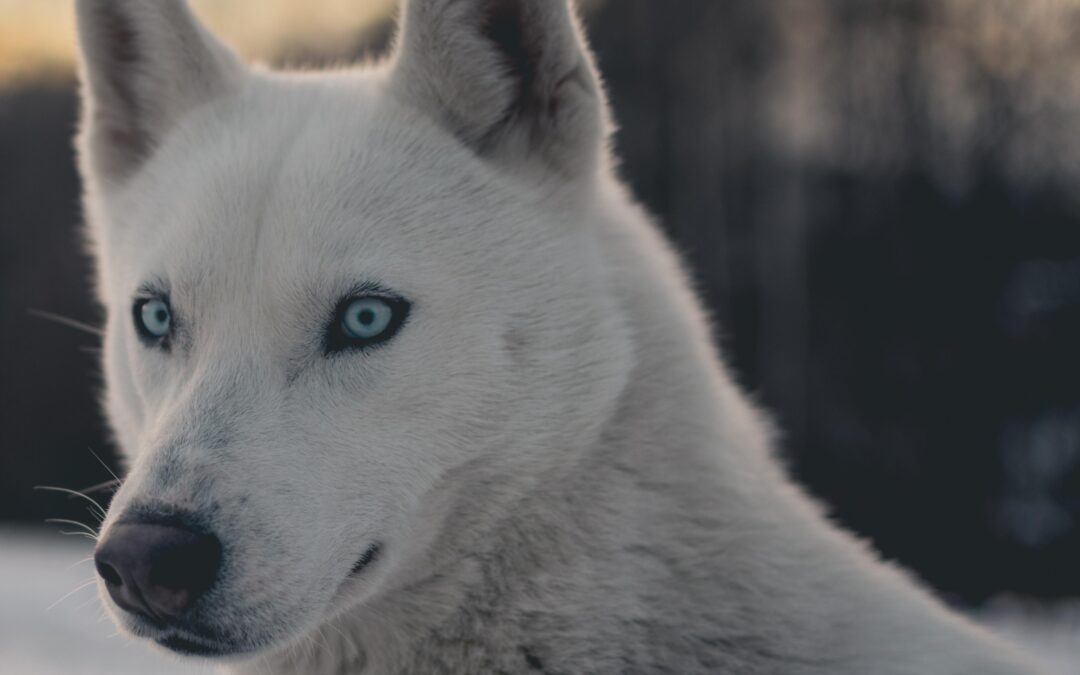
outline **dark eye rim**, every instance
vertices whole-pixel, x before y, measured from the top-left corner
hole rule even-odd
[[[377,289],[359,289],[341,298],[336,304],[330,320],[324,331],[323,353],[328,356],[344,352],[373,349],[380,346],[394,338],[407,321],[411,310],[411,303],[397,294]],[[378,335],[370,338],[357,338],[349,335],[344,331],[343,322],[348,309],[355,301],[373,299],[386,303],[390,307],[392,314],[390,322],[385,330]]]
[[[142,342],[148,346],[157,347],[167,351],[169,348],[172,336],[175,330],[175,316],[168,295],[155,293],[136,297],[132,306],[132,317],[136,332]],[[169,312],[170,318],[170,325],[169,332],[162,336],[157,336],[149,331],[142,320],[142,311],[145,305],[154,301],[164,302]]]

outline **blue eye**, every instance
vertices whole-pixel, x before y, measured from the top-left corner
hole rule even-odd
[[[371,297],[354,300],[347,307],[342,319],[342,330],[351,338],[366,340],[370,340],[385,332],[392,322],[394,314],[393,309],[383,299]]]
[[[158,298],[138,300],[134,307],[134,320],[139,333],[145,339],[149,341],[159,341],[168,336],[171,331],[172,323],[171,309],[165,300]]]
[[[331,353],[353,348],[369,347],[386,341],[393,337],[400,328],[408,314],[409,304],[400,298],[371,295],[347,298],[340,303],[335,314],[335,320],[328,331],[325,341],[326,352]]]

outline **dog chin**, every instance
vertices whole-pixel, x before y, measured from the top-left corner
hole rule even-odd
[[[155,624],[146,620],[124,615],[118,623],[134,637],[147,640],[177,655],[205,659],[224,659],[249,657],[265,648],[268,644],[239,643],[230,641],[207,632],[196,632],[188,628],[169,627]]]
[[[243,645],[234,645],[201,638],[193,638],[180,633],[174,633],[154,639],[155,644],[181,656],[211,659],[224,659],[245,657],[257,652],[260,648]]]
[[[137,616],[116,608],[112,608],[116,623],[126,632],[135,638],[148,641],[174,654],[188,658],[226,662],[247,660],[263,652],[273,651],[282,641],[269,636],[252,638],[240,641],[229,639],[215,630],[195,625],[165,625]]]

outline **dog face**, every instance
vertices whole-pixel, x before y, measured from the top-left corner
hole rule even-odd
[[[603,190],[605,103],[568,6],[548,0],[415,0],[406,6],[396,55],[378,68],[331,73],[279,74],[247,68],[203,30],[180,1],[78,0],[85,96],[80,146],[90,232],[99,270],[99,293],[108,315],[105,341],[106,411],[130,468],[104,526],[97,559],[108,604],[121,627],[184,654],[238,656],[284,647],[331,616],[372,598],[437,556],[431,549],[449,529],[481,531],[486,513],[496,518],[505,493],[568,465],[610,414],[629,372],[630,344],[597,252],[596,205]]]

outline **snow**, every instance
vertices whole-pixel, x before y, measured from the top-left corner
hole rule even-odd
[[[118,636],[115,627],[105,613],[92,580],[91,543],[78,537],[62,537],[53,533],[0,530],[0,674],[43,675],[196,675],[218,672],[204,663],[185,661],[142,642]],[[1017,642],[1054,664],[1054,675],[1080,675],[1080,600],[1048,607],[1019,599],[1001,599],[992,603],[976,617],[1002,635]]]

